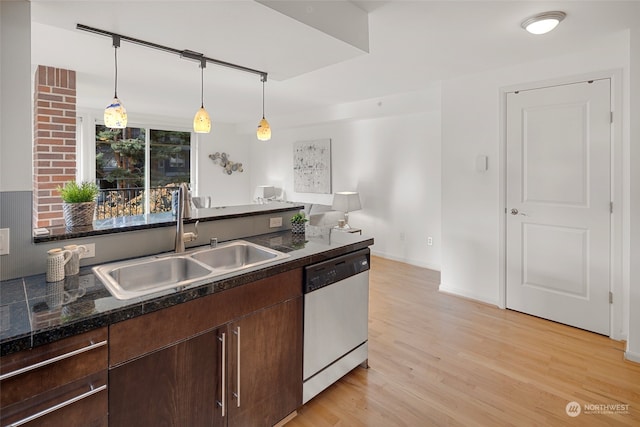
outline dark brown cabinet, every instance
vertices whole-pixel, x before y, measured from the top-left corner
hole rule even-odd
[[[302,376],[302,298],[300,297],[257,312],[230,324],[229,379],[230,390],[229,401],[229,426],[272,426],[295,410],[302,402],[301,380]]]
[[[148,426],[272,426],[298,408],[302,399],[302,270],[293,270],[112,325],[110,329],[109,412],[109,425],[115,427]]]
[[[222,394],[221,347],[217,331],[210,331],[127,363],[112,370],[109,378],[112,391],[110,398],[110,426],[224,426],[224,420],[217,406],[216,397]]]
[[[102,328],[36,348],[15,353],[3,357],[0,361],[0,425],[51,426],[108,426],[107,361],[108,348],[107,335],[107,328]]]

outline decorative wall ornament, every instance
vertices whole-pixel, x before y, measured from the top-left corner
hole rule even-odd
[[[223,169],[223,173],[230,175],[234,172],[243,172],[242,163],[237,163],[229,160],[229,154],[217,152],[209,155],[209,158],[212,159],[215,164],[219,164]]]
[[[302,193],[314,193],[331,194],[331,139],[323,139],[319,140],[295,142],[293,148],[294,191]]]

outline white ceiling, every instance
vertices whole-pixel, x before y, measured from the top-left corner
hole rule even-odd
[[[477,72],[564,54],[584,48],[608,35],[640,24],[640,1],[398,1],[304,2],[309,26],[274,9],[287,10],[287,2],[255,2],[251,0],[130,2],[32,0],[32,63],[77,70],[79,108],[103,109],[113,94],[113,51],[110,38],[76,30],[75,25],[79,23],[179,49],[198,51],[209,57],[268,72],[270,77],[266,85],[266,117],[271,119],[356,101],[421,90],[439,81]],[[134,112],[191,119],[200,103],[200,71],[198,63],[123,41],[118,53],[118,94],[132,118]],[[259,76],[211,65],[204,70],[205,104],[214,121],[241,124],[257,122],[261,113],[261,85]],[[520,29],[520,22],[531,15],[548,10],[564,10],[568,16],[555,31],[543,36],[533,36]],[[368,46],[350,42],[347,37],[365,38],[357,13],[368,14]]]

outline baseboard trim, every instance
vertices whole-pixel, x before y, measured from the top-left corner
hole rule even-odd
[[[419,261],[419,260],[403,258],[395,256],[382,252],[371,249],[371,255],[378,256],[387,259],[400,262],[436,271],[440,271],[440,266]]]
[[[500,307],[498,299],[494,299],[486,298],[484,296],[470,292],[464,289],[457,288],[445,285],[441,283],[438,289],[441,292],[465,298]]]
[[[626,361],[627,360],[635,363],[639,363],[640,365],[640,354],[634,353],[629,351],[625,351],[624,356]]]

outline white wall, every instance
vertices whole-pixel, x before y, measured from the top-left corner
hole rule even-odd
[[[251,147],[251,186],[271,184],[277,187],[284,187],[286,200],[331,205],[333,195],[293,192],[293,142],[329,138],[332,142],[332,174],[333,192],[354,190],[359,191],[363,208],[350,214],[350,225],[363,229],[364,234],[374,237],[373,252],[386,257],[438,270],[440,267],[440,111],[429,111],[379,118],[352,120],[285,130],[274,127],[273,139],[268,142],[254,141]],[[427,246],[427,236],[433,236],[433,246]]]
[[[211,196],[213,206],[224,206],[248,204],[252,202],[251,178],[252,166],[250,151],[250,143],[245,136],[237,134],[235,125],[218,124],[214,123],[210,134],[197,134],[197,181],[196,195],[205,196]],[[223,173],[223,169],[219,163],[215,164],[208,156],[217,152],[229,154],[229,159],[235,163],[242,163],[243,172],[234,172],[230,175]]]
[[[29,2],[0,2],[0,148],[0,191],[32,191],[32,142],[31,71],[31,22]]]
[[[602,70],[621,69],[623,77],[622,87],[624,116],[628,118],[629,100],[629,32],[625,31],[614,35],[571,55],[516,66],[443,82],[442,91],[442,241],[442,263],[441,290],[478,299],[496,305],[501,305],[501,231],[501,219],[504,214],[501,210],[500,141],[500,89],[517,84],[569,77]],[[480,175],[474,171],[474,159],[477,154],[489,155],[489,172]],[[621,314],[626,308],[619,300],[615,305],[618,315],[614,333],[625,333]],[[628,122],[625,117],[622,146],[628,146]],[[628,282],[622,296],[626,301],[628,293]],[[622,290],[624,284],[618,284]]]
[[[630,142],[630,150],[629,163],[634,166],[631,169],[631,190],[630,201],[631,205],[630,232],[630,274],[629,321],[629,330],[626,357],[640,363],[640,264],[637,260],[640,260],[640,25],[631,30],[630,47],[631,56],[630,81],[631,104],[630,115],[631,119]]]

